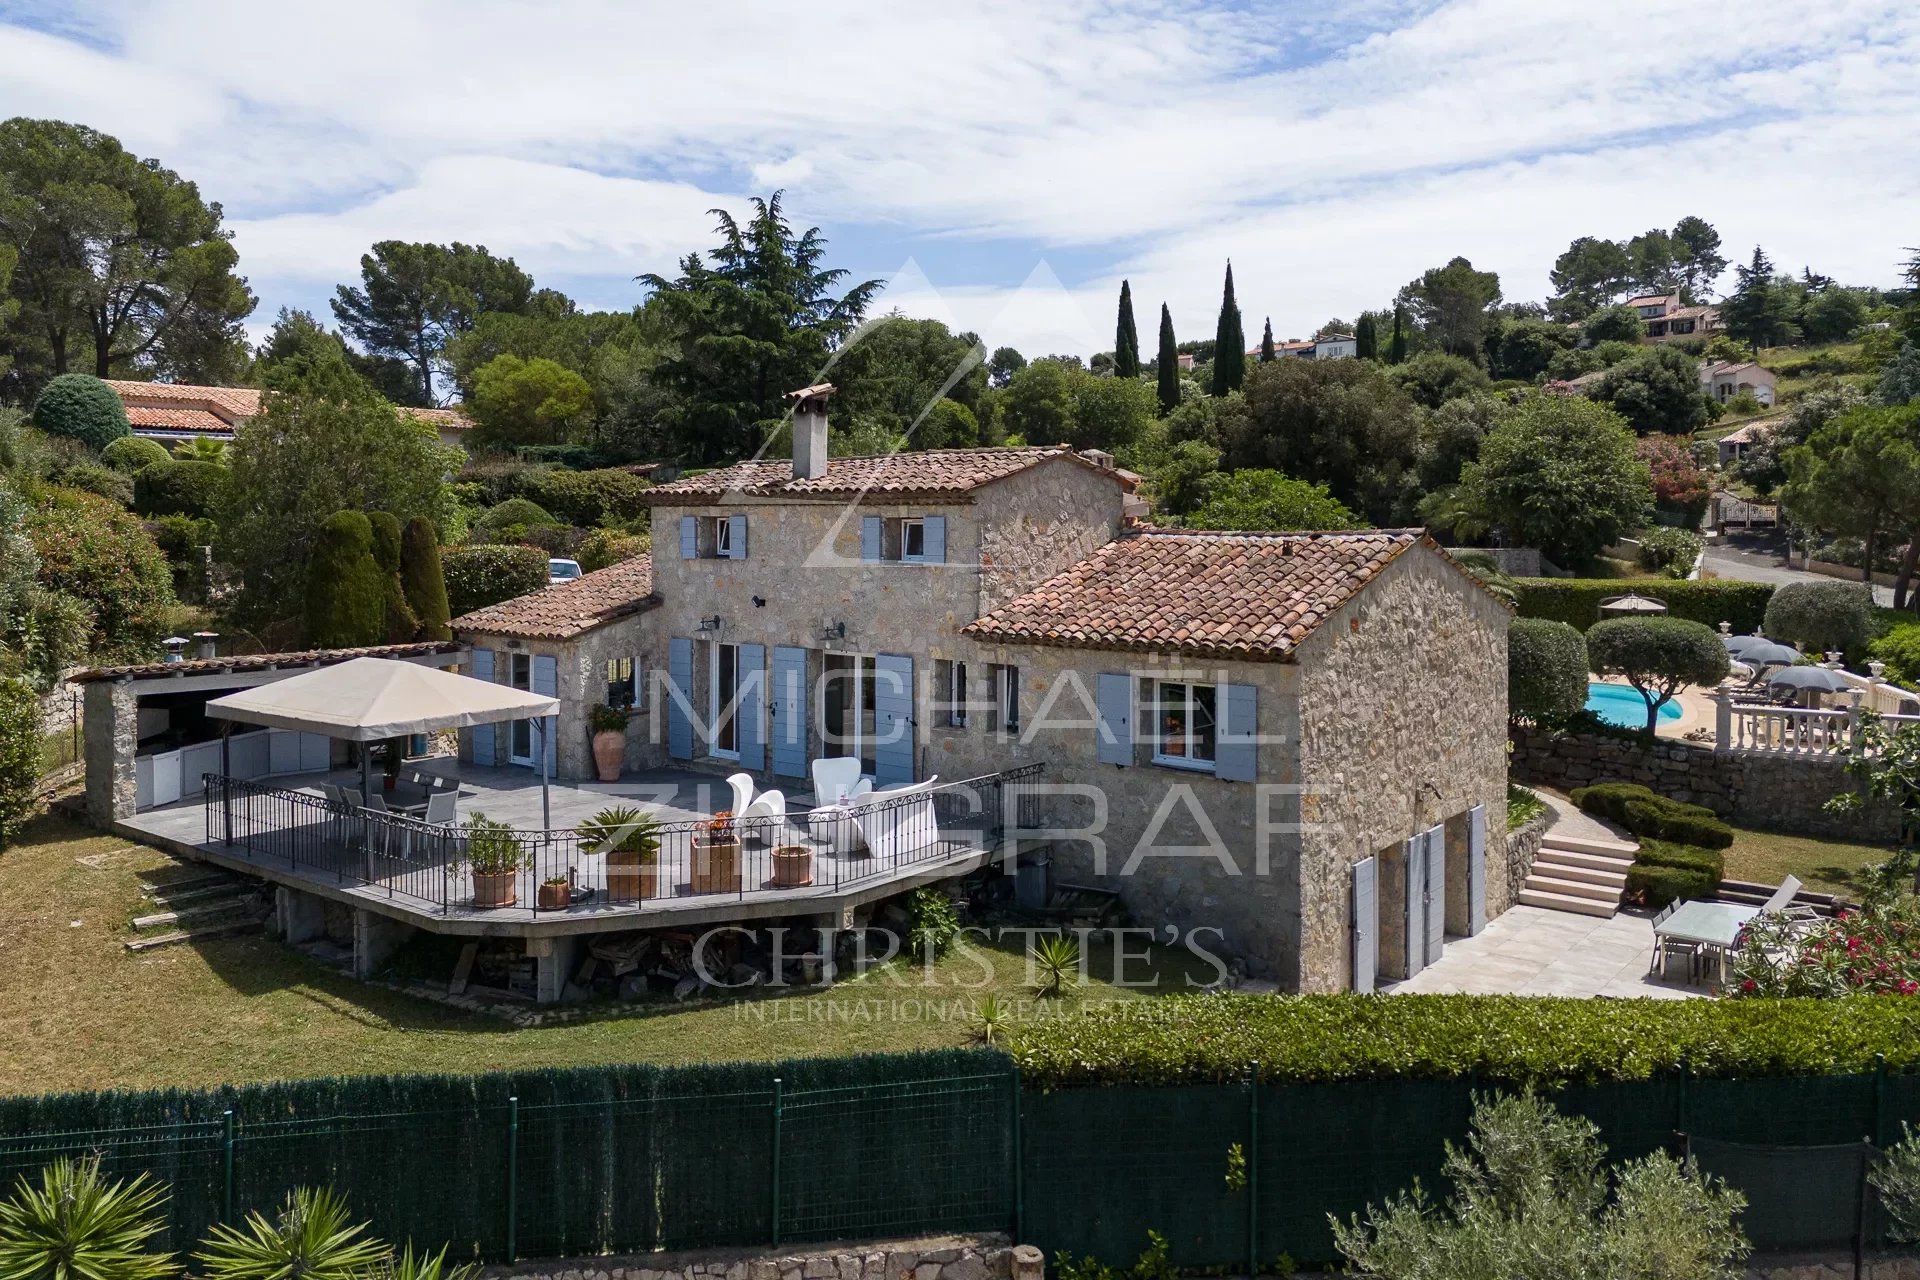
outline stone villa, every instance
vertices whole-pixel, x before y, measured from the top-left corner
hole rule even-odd
[[[1205,933],[1202,942],[1293,991],[1360,989],[1419,970],[1446,936],[1473,933],[1514,901],[1525,873],[1506,857],[1506,608],[1419,530],[1247,535],[1147,528],[1135,478],[1103,454],[1052,447],[939,450],[860,458],[827,457],[826,386],[796,392],[793,460],[752,460],[652,489],[652,554],[456,619],[471,674],[557,696],[562,707],[551,766],[562,780],[591,776],[587,711],[598,703],[630,708],[627,768],[686,767],[748,772],[801,792],[815,758],[853,756],[877,787],[1042,764],[1054,881],[1117,887],[1139,926]],[[462,757],[479,764],[535,766],[535,738],[518,724],[463,734]]]

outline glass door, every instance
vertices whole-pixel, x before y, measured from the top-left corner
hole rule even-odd
[[[711,755],[736,761],[739,757],[736,706],[739,684],[739,646],[717,642],[713,647],[710,720],[713,726]]]
[[[826,758],[854,757],[860,760],[862,773],[871,775],[874,771],[874,750],[876,735],[875,660],[872,656],[830,653],[825,656],[825,667],[821,690],[822,755]]]
[[[529,719],[511,721],[509,758],[511,763],[530,766],[535,763],[532,724]],[[531,690],[531,655],[524,652],[510,652],[509,657],[509,684],[516,689],[526,691]]]

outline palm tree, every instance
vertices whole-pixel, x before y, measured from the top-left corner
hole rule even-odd
[[[98,1157],[81,1159],[61,1158],[42,1170],[37,1187],[22,1175],[11,1199],[0,1203],[0,1276],[8,1280],[159,1280],[180,1270],[170,1254],[149,1251],[147,1243],[165,1228],[160,1212],[167,1198],[163,1189],[144,1174],[124,1182],[103,1177]]]
[[[301,1188],[291,1191],[283,1208],[272,1219],[252,1211],[240,1227],[215,1226],[196,1257],[205,1280],[366,1280],[367,1274],[390,1263],[391,1251],[374,1238],[364,1236],[367,1224],[350,1224],[346,1199],[327,1189]]]

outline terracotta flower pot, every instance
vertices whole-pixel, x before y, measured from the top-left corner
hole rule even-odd
[[[604,730],[593,735],[591,742],[592,753],[598,780],[604,782],[618,782],[624,764],[625,736],[623,732],[612,730]]]
[[[696,894],[740,891],[742,883],[741,870],[741,844],[738,839],[718,841],[696,841],[694,845],[690,878],[692,891]]]
[[[607,855],[607,892],[610,901],[622,903],[641,902],[657,896],[657,871],[654,863],[641,861],[651,856],[635,851],[619,851]]]
[[[476,908],[508,907],[517,905],[517,888],[519,876],[517,871],[490,873],[474,871],[472,875],[474,903]]]
[[[556,883],[542,882],[537,888],[537,910],[564,910],[571,905],[571,884],[563,881]]]
[[[772,886],[778,888],[807,886],[812,884],[812,849],[803,845],[785,845],[774,848],[771,853],[773,867]]]

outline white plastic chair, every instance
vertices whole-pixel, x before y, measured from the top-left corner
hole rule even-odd
[[[793,831],[785,821],[787,804],[783,791],[771,789],[760,793],[743,812],[736,814],[736,825],[743,833],[763,837],[769,845],[792,843]],[[743,818],[755,820],[743,825],[738,820]]]
[[[754,779],[744,771],[729,776],[726,780],[731,790],[733,799],[731,811],[736,818],[744,816],[753,803],[755,796]]]
[[[815,759],[810,766],[816,803],[824,806],[839,802],[843,793],[849,800],[862,793],[859,789],[863,782],[868,790],[872,784],[862,777],[860,761],[856,756]]]

